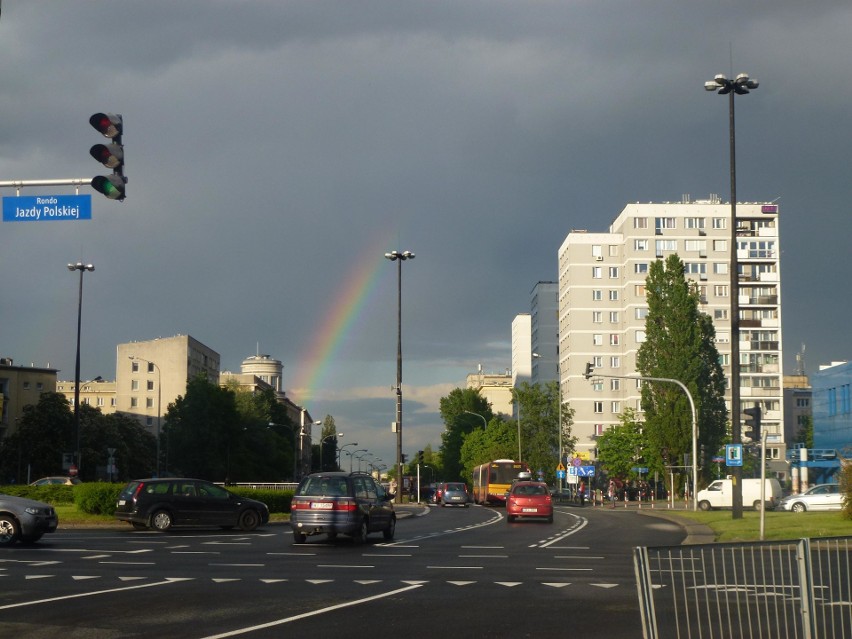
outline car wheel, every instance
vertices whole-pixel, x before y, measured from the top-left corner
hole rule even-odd
[[[753,506],[754,510],[759,511],[763,510],[761,500],[756,500],[753,504]]]
[[[301,544],[305,543],[306,539],[306,535],[298,530],[293,530],[293,544]]]
[[[807,508],[804,503],[798,502],[791,507],[792,512],[804,512],[808,509]]]
[[[353,533],[352,537],[355,544],[360,545],[365,543],[368,533],[368,523],[366,519],[362,519],[360,523],[359,528]]]
[[[507,523],[512,523],[515,519],[515,517],[511,515],[507,515]]]
[[[707,501],[700,501],[698,505],[701,510],[704,511],[709,511],[711,510],[711,506],[709,502]]]
[[[257,511],[253,509],[247,509],[240,515],[239,524],[240,529],[246,532],[250,532],[257,528],[260,523],[260,517]]]
[[[148,526],[142,523],[136,522],[131,522],[132,527],[137,530],[145,530],[149,527]]]
[[[151,518],[151,525],[156,531],[165,532],[171,528],[173,523],[172,518],[169,512],[164,510],[161,510],[154,513]]]
[[[10,516],[4,515],[0,517],[0,546],[7,546],[13,544],[18,540],[19,532],[17,521]]]
[[[389,541],[393,539],[395,534],[396,518],[392,517],[388,526],[388,527],[383,530],[383,536],[386,541]]]
[[[550,515],[547,519],[547,523],[553,523],[554,519],[553,515]]]

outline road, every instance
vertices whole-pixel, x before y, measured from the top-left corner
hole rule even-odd
[[[366,635],[420,637],[552,637],[560,635],[630,638],[642,637],[631,551],[635,545],[678,545],[685,535],[678,525],[633,511],[557,506],[554,524],[530,521],[507,524],[503,510],[487,508],[417,508],[399,521],[395,541],[385,542],[375,534],[361,547],[344,538],[311,537],[305,545],[293,545],[289,525],[272,524],[251,533],[190,530],[166,534],[131,530],[59,530],[33,546],[17,546],[0,552],[0,636],[44,639],[83,636],[95,639],[156,636],[178,638],[246,637],[253,639],[288,636],[362,637]]]

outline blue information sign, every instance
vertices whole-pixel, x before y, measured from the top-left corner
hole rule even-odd
[[[590,477],[594,476],[594,472],[595,468],[594,466],[581,466],[577,468],[577,475],[580,477]]]
[[[27,196],[3,197],[3,222],[25,222],[71,220],[90,220],[92,215],[91,200],[91,195],[45,195],[41,196]]]
[[[742,444],[727,444],[725,457],[726,459],[726,466],[730,467],[733,466],[743,466],[743,449]]]

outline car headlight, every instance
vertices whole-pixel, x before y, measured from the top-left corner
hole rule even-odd
[[[28,514],[34,515],[38,515],[42,514],[42,509],[38,507],[26,507],[25,510]]]

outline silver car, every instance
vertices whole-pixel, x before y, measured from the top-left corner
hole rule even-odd
[[[0,494],[0,547],[11,545],[18,541],[25,543],[31,543],[40,539],[44,533],[51,533],[55,531],[58,525],[58,519],[55,509],[46,503],[15,496]]]
[[[446,483],[442,492],[441,500],[442,506],[453,505],[468,507],[470,500],[470,496],[465,483],[455,482],[453,483]]]
[[[802,512],[812,510],[842,510],[844,497],[838,484],[820,484],[812,487],[804,493],[785,497],[778,503],[777,509],[795,512]]]

